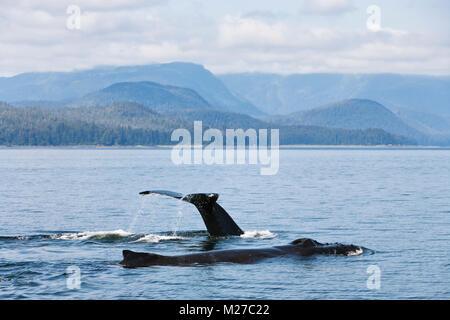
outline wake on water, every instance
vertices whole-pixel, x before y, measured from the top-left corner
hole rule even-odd
[[[139,234],[131,232],[136,224],[139,217],[144,215],[144,207],[148,205],[148,197],[143,197],[141,201],[140,206],[130,224],[127,231],[120,229],[109,231],[91,231],[63,233],[48,235],[51,239],[60,240],[74,240],[85,241],[89,240],[120,241],[126,241],[132,243],[157,243],[163,241],[186,240],[199,235],[204,236],[208,234],[207,232],[180,232],[179,229],[183,214],[183,201],[180,199],[177,206],[177,214],[175,228],[170,232],[165,232],[158,234]],[[267,230],[252,230],[250,231],[246,231],[239,237],[247,239],[267,239],[276,237],[278,235]]]
[[[132,242],[147,242],[156,243],[161,241],[180,240],[187,240],[197,234],[202,235],[205,233],[195,232],[187,232],[178,234],[175,232],[160,234],[136,234],[119,229],[120,230],[106,231],[97,231],[91,232],[89,231],[77,233],[66,233],[54,235],[52,237],[53,239],[66,240],[108,240],[130,238],[139,238],[129,241]],[[278,235],[267,230],[254,230],[252,231],[245,231],[241,238],[252,239],[264,239],[273,238]]]
[[[157,243],[165,241],[185,241],[199,236],[203,237],[208,236],[208,233],[203,231],[189,231],[176,233],[174,232],[168,232],[160,234],[137,234],[118,229],[119,230],[105,231],[66,232],[59,233],[27,236],[15,236],[1,237],[10,240],[17,240],[22,241],[38,239],[46,239],[66,241],[100,241],[111,242],[142,243]],[[267,230],[254,230],[250,231],[246,231],[239,237],[245,239],[251,239],[258,240],[269,239],[277,237],[277,234]],[[359,248],[353,252],[350,252],[346,255],[353,256],[357,256],[363,254],[364,252],[371,253],[371,250]]]
[[[160,234],[139,234],[117,229],[118,230],[104,231],[94,231],[72,232],[59,232],[50,234],[46,234],[27,236],[9,236],[8,239],[13,240],[32,240],[38,238],[44,239],[72,241],[86,241],[90,240],[105,241],[123,241],[131,243],[157,243],[163,241],[188,240],[191,238],[201,236],[205,236],[209,235],[205,231],[170,232],[164,232]],[[267,239],[276,237],[277,233],[273,233],[268,230],[253,230],[251,231],[246,231],[239,237],[247,239]]]

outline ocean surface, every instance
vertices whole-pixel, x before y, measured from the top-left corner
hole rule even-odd
[[[450,299],[450,150],[318,148],[280,150],[280,171],[274,176],[262,176],[258,165],[173,165],[168,149],[0,149],[0,299]],[[127,269],[118,265],[124,249],[171,255],[221,249],[269,247],[286,244],[300,237],[309,237],[321,242],[337,242],[360,245],[367,248],[363,254],[355,256],[318,256],[299,258],[275,258],[252,264],[221,263],[213,265],[167,266]],[[201,218],[193,205],[162,196],[138,196],[140,190],[163,189],[184,193],[215,192],[220,194],[219,202],[246,232],[243,236],[213,239],[208,237]]]

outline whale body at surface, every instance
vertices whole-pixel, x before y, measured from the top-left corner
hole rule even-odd
[[[311,239],[305,238],[300,238],[287,245],[268,248],[220,250],[183,255],[171,256],[167,256],[150,253],[135,252],[128,250],[123,250],[123,260],[118,264],[128,268],[144,267],[156,265],[173,265],[208,264],[229,262],[230,263],[253,263],[265,259],[286,256],[310,256],[315,254],[334,255],[357,255],[362,253],[363,249],[358,246],[341,244],[337,243],[331,244],[327,243],[323,244]]]

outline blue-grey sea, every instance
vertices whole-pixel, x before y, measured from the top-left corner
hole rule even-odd
[[[280,171],[275,175],[261,176],[259,165],[176,165],[171,162],[170,149],[63,149],[0,149],[0,299],[450,299],[450,150],[435,149],[329,148],[297,148],[280,150]],[[339,242],[359,245],[369,249],[359,256],[318,256],[299,258],[275,258],[252,264],[223,263],[214,265],[166,266],[126,269],[118,265],[124,249],[170,255],[222,249],[267,247],[285,244],[300,237],[309,237],[321,242]],[[139,196],[138,192],[151,189],[165,189],[183,193],[214,192],[221,194],[218,200],[245,232],[244,236],[214,239],[209,238],[199,214],[191,204],[161,196]]]

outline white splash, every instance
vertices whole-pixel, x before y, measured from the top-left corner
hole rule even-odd
[[[246,231],[239,237],[245,238],[264,239],[273,238],[277,236],[277,234],[275,233],[273,233],[268,230],[254,230],[252,231]]]
[[[134,234],[123,230],[119,229],[118,230],[108,231],[83,232],[79,233],[66,233],[62,234],[52,235],[52,239],[67,240],[85,240],[94,239],[99,240],[107,238],[122,238],[130,236]]]
[[[356,249],[358,250],[348,252],[347,255],[348,256],[357,256],[362,254],[363,253],[363,249],[361,248]]]
[[[131,242],[144,243],[157,243],[161,241],[178,240],[182,240],[186,239],[186,238],[175,235],[163,235],[149,234]]]

